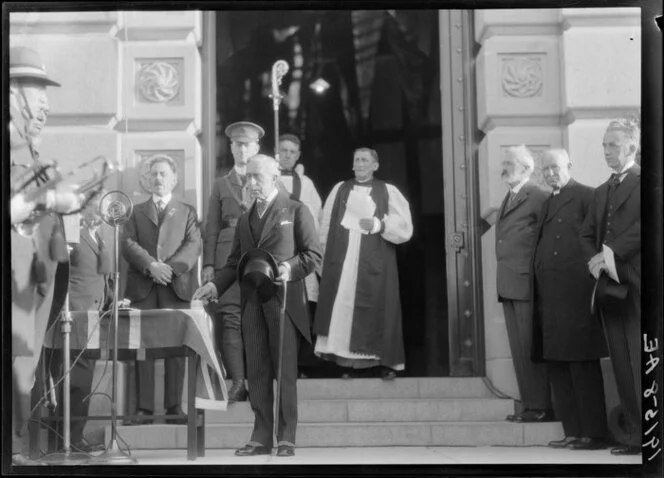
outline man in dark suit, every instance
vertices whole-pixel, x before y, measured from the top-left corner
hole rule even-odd
[[[130,299],[132,307],[140,309],[189,309],[192,294],[198,285],[196,265],[202,248],[200,228],[196,211],[193,207],[172,197],[172,192],[177,182],[176,166],[173,160],[166,156],[160,155],[153,160],[149,167],[152,198],[135,206],[131,218],[123,227],[122,252],[129,265],[125,298]],[[184,375],[184,357],[167,357],[165,361],[165,383],[164,406],[168,415],[181,414],[181,399]],[[137,364],[136,383],[138,416],[152,415],[154,411],[154,361],[138,360]],[[150,423],[151,420],[141,417],[133,423]],[[183,419],[168,419],[166,423],[184,423]]]
[[[497,213],[496,227],[497,289],[499,302],[503,305],[505,320],[517,382],[524,411],[507,417],[508,421],[527,422],[542,422],[552,420],[551,400],[546,369],[542,364],[534,364],[531,359],[532,329],[533,323],[531,293],[532,280],[531,267],[535,244],[536,227],[541,215],[542,206],[547,197],[546,192],[529,179],[535,167],[533,156],[524,145],[508,148],[503,159],[501,177],[509,188],[500,208],[493,208],[482,215],[486,222]]]
[[[640,166],[635,163],[635,157],[639,147],[640,128],[631,120],[622,119],[610,121],[602,142],[607,165],[614,171],[610,178],[596,189],[592,203],[581,232],[581,244],[590,274],[597,280],[601,274],[606,274],[615,286],[618,281],[627,293],[624,299],[608,298],[598,304],[599,314],[602,320],[629,439],[625,445],[612,449],[612,455],[632,455],[641,453],[641,349],[640,344],[641,300],[641,251]]]
[[[320,265],[322,258],[321,250],[312,215],[304,204],[290,199],[287,194],[277,188],[279,173],[277,162],[269,156],[259,155],[252,157],[247,166],[248,190],[254,199],[254,205],[240,218],[228,262],[213,281],[201,287],[194,295],[194,299],[208,300],[224,293],[236,279],[236,269],[242,255],[251,249],[259,248],[270,253],[278,263],[279,273],[278,281],[288,281],[284,330],[281,394],[277,438],[277,456],[293,456],[297,421],[297,368],[299,333],[310,341],[310,318],[307,306],[303,279]],[[276,295],[261,306],[242,299],[242,330],[247,359],[247,374],[250,392],[249,397],[255,416],[253,432],[249,443],[235,452],[239,457],[271,453],[273,442],[274,408],[273,399],[273,380],[278,369],[281,299]]]
[[[545,152],[542,159],[542,172],[547,183],[554,191],[546,201],[537,230],[534,264],[534,294],[535,304],[533,347],[533,361],[546,363],[551,386],[556,417],[562,421],[565,438],[548,443],[551,447],[589,450],[606,448],[607,429],[603,377],[599,359],[607,355],[603,331],[599,322],[592,314],[589,307],[593,286],[579,242],[580,229],[592,202],[593,188],[576,182],[570,175],[571,162],[566,150],[554,149]]]
[[[243,121],[230,124],[225,131],[231,143],[230,147],[234,160],[234,168],[224,176],[215,181],[209,203],[209,210],[204,235],[202,284],[213,281],[216,274],[227,262],[239,217],[246,211],[249,202],[245,188],[247,160],[259,152],[259,141],[265,132],[260,126],[250,122]],[[218,301],[217,306],[207,306],[215,320],[214,326],[216,343],[222,354],[223,362],[228,370],[232,383],[228,398],[229,402],[246,401],[247,391],[244,383],[245,377],[244,350],[241,331],[240,286],[235,282]]]
[[[112,294],[111,280],[112,266],[111,251],[101,230],[102,222],[98,212],[100,194],[86,205],[81,218],[79,242],[69,244],[70,267],[68,304],[70,311],[97,311],[108,310]],[[70,406],[71,416],[87,416],[89,407],[89,395],[91,391],[96,361],[82,356],[74,362],[70,376]],[[70,433],[72,450],[87,452],[96,451],[102,448],[87,442],[83,436],[86,420],[71,421]],[[51,363],[51,371],[54,376],[62,376],[62,356],[58,354]]]

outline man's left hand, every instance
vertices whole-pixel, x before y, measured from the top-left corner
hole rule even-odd
[[[368,232],[372,231],[374,227],[374,218],[372,217],[370,218],[366,218],[360,219],[359,223],[360,227]]]
[[[588,264],[589,270],[592,276],[597,280],[602,270],[606,270],[607,268],[604,259],[603,253],[598,253],[592,257]]]

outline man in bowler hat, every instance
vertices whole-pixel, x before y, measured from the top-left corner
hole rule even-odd
[[[310,318],[306,303],[303,279],[320,265],[322,254],[313,219],[306,205],[289,198],[277,185],[280,174],[276,160],[268,156],[258,155],[250,159],[247,165],[247,180],[249,192],[254,201],[249,210],[240,217],[228,261],[212,281],[204,285],[195,292],[193,299],[208,300],[223,294],[236,280],[236,271],[241,258],[247,251],[258,248],[270,253],[278,263],[278,280],[287,282],[287,291],[282,349],[281,401],[278,413],[277,456],[294,456],[297,420],[297,366],[299,334],[310,340]],[[274,402],[273,384],[279,365],[281,298],[278,292],[263,304],[252,302],[243,293],[242,300],[242,329],[247,361],[247,375],[250,393],[249,398],[255,418],[251,440],[235,452],[238,456],[270,454],[273,446]]]
[[[259,143],[265,131],[258,125],[244,120],[227,126],[225,132],[230,141],[231,150],[234,160],[234,167],[224,176],[215,180],[210,198],[203,247],[203,267],[201,277],[202,284],[212,281],[217,273],[227,262],[239,217],[246,211],[249,202],[246,187],[246,168],[248,159],[257,154],[260,148]],[[223,362],[227,367],[232,383],[229,393],[229,402],[246,401],[244,350],[241,331],[240,290],[236,282],[220,297],[216,306],[208,306],[211,313],[215,318],[215,336],[217,347],[221,351]]]

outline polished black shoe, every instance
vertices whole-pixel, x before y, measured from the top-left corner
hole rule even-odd
[[[242,402],[247,400],[248,394],[243,381],[234,381],[229,392],[229,399],[228,397],[229,402]]]
[[[516,421],[517,414],[510,414],[506,416],[506,420],[512,422]]]
[[[396,379],[397,376],[396,371],[387,367],[383,367],[380,373],[380,376],[382,380],[392,380]]]
[[[616,456],[631,455],[639,455],[642,451],[640,446],[619,446],[611,449],[611,454]]]
[[[279,445],[277,451],[276,456],[281,457],[289,457],[294,456],[295,452],[295,450],[294,446],[288,445]]]
[[[125,420],[124,425],[129,426],[149,424],[153,424],[153,420],[150,418],[145,418],[153,415],[153,412],[144,410],[139,408],[136,413],[137,417],[132,419]]]
[[[538,423],[549,422],[553,421],[553,414],[551,410],[534,409],[530,409],[520,414],[516,414],[514,421],[520,423]]]
[[[568,447],[580,439],[576,438],[578,437],[567,436],[562,439],[563,440],[558,440],[552,441],[548,443],[548,446],[552,448],[564,448]]]
[[[342,373],[341,378],[345,380],[350,379],[357,378],[358,376],[357,372],[356,372],[352,370]]]
[[[166,418],[166,424],[181,425],[187,424],[187,416],[177,418]],[[180,406],[174,406],[176,407],[171,407],[166,410],[166,415],[185,415]]]
[[[573,450],[597,450],[604,449],[608,448],[606,441],[602,439],[593,438],[589,437],[583,437],[572,443],[567,447]]]
[[[267,447],[260,445],[247,444],[243,447],[235,451],[235,456],[245,456],[266,455],[270,455],[272,451],[271,447]]]

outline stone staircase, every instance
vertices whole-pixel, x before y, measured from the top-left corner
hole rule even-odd
[[[510,423],[505,420],[506,415],[514,412],[514,401],[495,398],[480,378],[401,378],[388,382],[377,379],[306,379],[298,381],[299,416],[297,447],[424,446],[515,446],[546,445],[549,441],[563,437],[561,423],[527,424]],[[206,411],[206,449],[223,449],[241,447],[250,438],[253,422],[253,415],[248,402],[231,404],[226,412]],[[187,441],[186,426],[157,424],[134,426],[118,426],[118,438],[132,449],[185,449]],[[106,426],[106,443],[110,434],[110,426]]]

